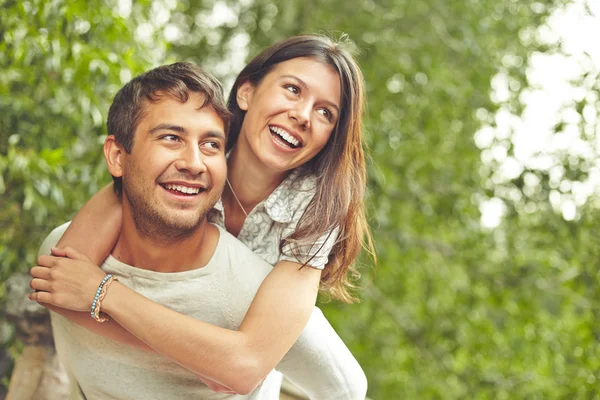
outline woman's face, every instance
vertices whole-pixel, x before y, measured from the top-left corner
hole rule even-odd
[[[240,108],[246,112],[237,146],[248,146],[255,159],[275,173],[282,173],[293,169],[306,163],[316,156],[329,140],[338,118],[340,105],[340,79],[338,73],[330,66],[310,58],[296,58],[277,64],[256,87],[248,81],[238,87],[237,100]]]

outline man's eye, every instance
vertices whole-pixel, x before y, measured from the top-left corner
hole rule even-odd
[[[179,137],[175,135],[163,135],[161,139],[168,141],[179,141]]]
[[[284,86],[285,88],[286,89],[292,93],[297,95],[298,94],[300,93],[300,90],[298,86],[292,84],[288,84]]]
[[[217,151],[221,147],[219,142],[213,141],[209,141],[211,142],[206,142],[202,145],[205,146],[206,146],[212,149],[216,149]]]

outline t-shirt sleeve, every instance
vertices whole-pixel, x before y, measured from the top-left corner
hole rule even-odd
[[[46,238],[40,247],[38,253],[38,257],[41,255],[49,255],[51,252],[51,248],[55,246],[63,235],[67,229],[70,224],[70,221],[58,227],[53,230]]]
[[[313,243],[302,245],[295,243],[286,243],[278,261],[290,261],[302,264],[307,264],[308,266],[322,270],[328,262],[328,257],[338,237],[339,229],[330,230],[324,234]],[[303,196],[302,200],[296,209],[291,220],[284,229],[282,237],[285,238],[293,234],[297,227],[300,220],[314,195],[312,196]]]
[[[365,400],[367,388],[367,379],[360,365],[319,309],[315,307],[307,325],[297,341],[279,363],[275,369],[281,372],[293,383],[303,390],[311,399],[346,400]]]
[[[337,228],[332,231],[327,232],[312,244],[302,245],[294,243],[286,243],[281,254],[279,261],[290,261],[308,265],[309,266],[323,270],[329,259],[328,257],[336,241],[338,235],[339,229]]]

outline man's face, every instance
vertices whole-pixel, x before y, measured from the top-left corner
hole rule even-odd
[[[201,107],[205,97],[199,93],[190,93],[188,101],[184,103],[168,95],[164,95],[160,100],[145,105],[143,116],[135,130],[132,150],[130,154],[122,152],[122,165],[123,191],[124,199],[131,205],[131,213],[138,230],[146,236],[177,239],[189,236],[194,233],[204,220],[206,214],[220,197],[224,186],[227,172],[224,152],[225,146],[224,123],[211,105]]]

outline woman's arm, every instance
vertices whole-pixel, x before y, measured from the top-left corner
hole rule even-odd
[[[90,317],[89,312],[82,312],[74,311],[48,304],[42,304],[47,308],[52,311],[93,332],[123,344],[131,346],[147,352],[156,353],[153,349],[148,346],[143,342],[120,326],[119,324],[114,321],[108,321],[103,324],[98,323]]]
[[[243,394],[251,392],[277,364],[297,339],[310,316],[316,299],[321,271],[313,268],[299,268],[298,264],[290,262],[281,262],[270,273],[260,287],[238,331],[218,327],[173,311],[150,300],[116,281],[111,285],[102,304],[102,310],[110,315],[119,324],[156,351],[170,358],[191,371]],[[105,274],[71,249],[73,259],[43,256],[39,260],[40,266],[32,268],[32,287],[43,291],[31,294],[33,300],[79,311],[89,311],[94,292]],[[102,334],[103,327],[88,317],[91,323],[97,324],[94,331]]]
[[[110,253],[118,238],[122,221],[122,209],[120,200],[114,192],[114,187],[112,182],[93,196],[81,209],[76,215],[67,230],[58,242],[57,247],[71,246],[77,249],[82,253],[88,256],[92,262],[97,265],[101,265],[104,260]]]
[[[298,269],[299,265],[287,261],[276,266],[261,285],[238,331],[218,327],[175,312],[157,304],[117,283],[111,294],[107,295],[103,303],[103,309],[125,328],[158,352],[174,360],[187,369],[224,385],[241,394],[246,394],[255,389],[282,358],[298,338],[311,315],[317,295],[320,271],[310,268]],[[127,308],[122,307],[122,303],[127,303]]]
[[[156,351],[148,346],[143,342],[122,327],[114,321],[107,321],[102,325],[91,319],[88,312],[79,312],[65,309],[47,304],[43,304],[50,310],[95,333],[103,336],[120,343],[134,347],[147,352],[156,353]],[[198,375],[198,379],[208,386],[212,391],[223,393],[236,394],[232,390],[209,379],[203,376]]]
[[[320,309],[314,307],[309,320],[298,339],[279,363],[276,368],[294,383],[305,391],[311,399],[352,400],[361,400],[365,398],[367,387],[367,379],[359,364],[324,316]],[[100,324],[91,319],[87,312],[78,312],[47,305],[50,310],[56,312],[90,330],[114,340],[140,349],[145,351],[154,352],[151,348],[113,321]],[[228,388],[218,384],[203,376],[197,377],[214,391],[224,393],[234,393]]]

